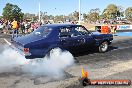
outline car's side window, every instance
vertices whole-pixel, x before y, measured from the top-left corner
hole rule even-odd
[[[35,35],[42,36],[47,36],[50,32],[51,34],[52,28],[46,27],[45,27],[42,26],[40,27],[33,32]]]
[[[76,37],[80,35],[81,35],[76,29],[75,31],[75,27],[62,27],[64,28],[60,28],[60,34],[59,32],[60,37]]]
[[[52,28],[48,28],[47,26],[47,28],[45,27],[43,31],[43,35],[45,36],[49,34],[51,32]]]
[[[80,36],[81,35],[76,29],[75,31],[75,27],[71,27],[73,28],[70,28],[70,33],[72,38],[73,37]]]
[[[60,37],[62,38],[63,37],[70,37],[71,36],[69,32],[69,29],[68,29],[64,27],[62,27],[61,29],[60,27],[59,36]]]

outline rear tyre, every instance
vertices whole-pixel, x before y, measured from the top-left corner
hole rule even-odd
[[[45,57],[50,58],[51,54],[52,54],[54,49],[50,49],[52,50],[49,50],[45,56]]]
[[[48,53],[46,55],[47,59],[48,58],[52,57],[50,56],[54,54],[55,55],[59,55],[59,54],[61,50],[59,47],[54,48],[50,49]]]
[[[106,52],[108,49],[108,43],[109,42],[105,41],[101,43],[99,47],[99,52],[102,53]]]

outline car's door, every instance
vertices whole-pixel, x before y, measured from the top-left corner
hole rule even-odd
[[[80,47],[83,45],[84,45],[85,41],[84,37],[83,39],[82,36],[77,30],[76,31],[74,27],[64,27],[66,28],[61,28],[60,30],[59,37],[60,41],[60,45],[65,49],[69,50],[70,51],[75,51]]]
[[[83,47],[90,47],[94,45],[95,41],[91,32],[90,32],[83,26],[79,26],[74,29],[76,30],[81,34],[80,38],[81,37],[80,39],[84,39],[85,41],[83,45]]]

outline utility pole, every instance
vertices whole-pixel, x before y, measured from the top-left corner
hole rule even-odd
[[[79,24],[80,26],[81,18],[81,0],[79,0]]]
[[[40,14],[40,1],[39,4],[39,23],[41,21]]]

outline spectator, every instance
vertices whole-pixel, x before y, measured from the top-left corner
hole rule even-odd
[[[22,33],[23,34],[25,34],[25,29],[24,22],[21,22],[20,25]]]
[[[4,21],[3,24],[3,33],[6,34],[6,21]]]
[[[29,22],[26,21],[25,24],[24,23],[26,33],[29,33],[30,30],[28,29],[31,27]]]
[[[13,39],[14,37],[15,35],[17,37],[19,33],[18,30],[18,23],[15,19],[14,17],[12,24],[11,22],[13,30],[12,37]]]
[[[36,28],[34,22],[32,22],[31,25],[31,31],[32,33],[35,29]]]
[[[40,25],[37,21],[35,24],[35,29],[37,29]]]

